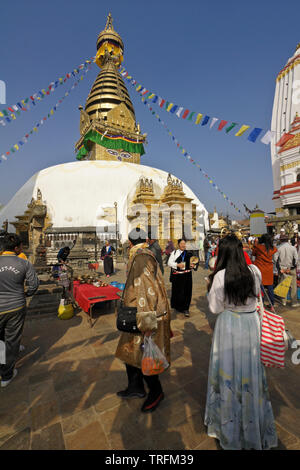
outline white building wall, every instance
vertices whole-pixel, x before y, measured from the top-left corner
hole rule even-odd
[[[300,63],[297,64],[292,68],[276,82],[271,125],[271,130],[275,132],[275,138],[271,144],[271,157],[273,177],[273,187],[274,191],[278,191],[282,185],[282,181],[280,173],[280,165],[283,164],[278,153],[280,149],[276,144],[285,132],[289,132],[291,124],[297,111],[300,116],[300,103],[296,103],[293,99],[294,90],[293,89],[293,84],[296,80],[300,80]],[[296,180],[291,181],[292,173],[283,175],[284,184],[290,184]],[[296,58],[300,61],[300,47],[288,61],[287,64],[291,62]],[[281,202],[277,198],[274,202],[275,207],[281,207]]]

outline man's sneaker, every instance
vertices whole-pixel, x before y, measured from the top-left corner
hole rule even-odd
[[[287,304],[286,299],[283,299],[282,301],[282,305],[285,306],[286,306],[286,302]]]
[[[146,395],[145,391],[131,391],[127,389],[125,390],[124,390],[117,392],[117,396],[118,396],[121,398],[126,398],[124,399],[133,398],[144,398]]]
[[[17,369],[14,369],[13,373],[13,377],[11,379],[4,381],[3,379],[1,382],[1,387],[3,388],[7,386],[16,376],[18,372]]]
[[[190,314],[188,310],[184,311],[185,318],[186,317],[190,317]]]
[[[25,346],[24,345],[20,345],[19,350],[19,352],[23,352],[25,350]]]
[[[292,302],[291,307],[300,307],[300,303],[293,303]]]

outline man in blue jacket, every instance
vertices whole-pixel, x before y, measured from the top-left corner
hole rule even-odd
[[[4,338],[6,353],[6,364],[0,364],[1,387],[6,387],[17,374],[15,367],[19,351],[21,338],[26,314],[26,297],[34,294],[38,288],[39,282],[37,275],[32,265],[29,261],[18,257],[22,250],[22,244],[21,240],[17,235],[8,233],[4,236],[3,245],[4,250],[0,258],[0,338]],[[24,286],[25,280],[27,285],[27,292],[24,291]]]

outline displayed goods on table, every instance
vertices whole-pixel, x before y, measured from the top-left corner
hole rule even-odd
[[[106,287],[110,284],[106,283],[97,277],[96,276],[86,275],[82,275],[80,276],[76,276],[74,277],[74,281],[78,281],[81,284],[87,284],[92,285],[96,287]]]
[[[99,280],[99,287],[94,285],[91,278],[87,283],[83,278],[83,276],[74,280],[73,285],[73,293],[75,301],[77,302],[81,309],[88,313],[90,308],[95,304],[99,302],[115,300],[119,300],[120,298],[118,294],[121,291],[116,287],[114,287],[103,282]]]

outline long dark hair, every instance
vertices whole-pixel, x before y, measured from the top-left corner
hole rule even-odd
[[[214,272],[209,276],[210,280],[209,289],[210,290],[215,275],[221,270],[225,269],[225,296],[229,303],[236,305],[245,305],[247,298],[251,297],[255,297],[255,286],[254,279],[246,263],[244,255],[242,242],[234,235],[228,235],[219,241],[219,248],[216,266]]]
[[[259,243],[265,245],[265,246],[268,253],[270,249],[273,249],[273,244],[272,237],[268,234],[263,234],[259,239]]]

